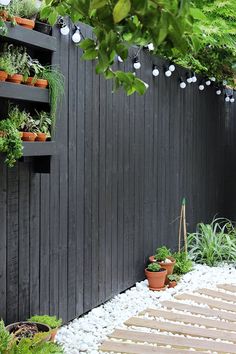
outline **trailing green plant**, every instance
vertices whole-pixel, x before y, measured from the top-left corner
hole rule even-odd
[[[171,256],[172,254],[170,250],[166,246],[162,246],[162,247],[156,249],[156,252],[154,256],[155,260],[160,261],[165,261],[166,258]]]
[[[35,123],[38,129],[41,133],[43,133],[47,134],[48,137],[50,137],[50,131],[52,123],[51,117],[49,113],[44,111],[38,112],[36,110],[36,116],[34,117]]]
[[[173,254],[174,259],[175,257],[176,262],[174,268],[174,273],[176,273],[178,275],[182,275],[187,273],[192,270],[193,265],[192,261],[189,257],[189,255],[184,251],[180,251],[182,252],[177,252]]]
[[[147,266],[147,270],[151,272],[159,272],[161,270],[161,266],[157,263],[153,262],[155,263],[151,263]]]
[[[39,11],[39,6],[37,6],[37,4],[36,0],[11,0],[10,4],[6,7],[6,10],[9,12],[10,16],[16,16],[28,19],[31,19],[35,17]]]
[[[180,280],[180,276],[177,274],[174,273],[172,274],[167,275],[168,280],[172,282],[173,281],[178,282]]]
[[[236,261],[236,232],[233,224],[230,220],[223,218],[214,218],[212,222],[209,224],[200,223],[197,225],[197,229],[196,233],[190,233],[188,236],[188,241],[189,257],[197,263],[206,264],[210,266],[215,266],[221,262],[228,262],[228,263]]]
[[[42,315],[34,315],[27,320],[31,322],[41,323],[47,325],[52,329],[54,329],[60,327],[62,324],[62,319],[58,319],[56,316]]]
[[[6,153],[6,157],[5,162],[9,167],[13,167],[17,160],[18,159],[23,156],[22,152],[23,148],[21,139],[19,133],[19,132],[16,128],[14,123],[9,119],[5,119],[7,120],[1,120],[0,123],[0,133],[1,131],[0,140],[0,151],[4,153]]]

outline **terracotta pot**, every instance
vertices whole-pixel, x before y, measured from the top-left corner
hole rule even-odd
[[[8,75],[7,81],[17,84],[20,84],[23,80],[23,75],[19,74],[16,74],[12,75]]]
[[[151,263],[158,262],[155,260],[155,256],[154,255],[149,257],[149,262]]]
[[[32,142],[35,141],[35,140],[37,136],[37,135],[36,133],[28,132],[23,132],[23,135],[22,140],[24,141],[28,141]]]
[[[47,137],[46,133],[37,133],[37,136],[35,140],[38,141],[45,142],[47,138]]]
[[[167,270],[167,275],[169,275],[173,273],[174,268],[176,261],[173,257],[167,257],[167,259],[171,260],[171,263],[159,262],[158,263],[161,267]]]
[[[155,291],[159,291],[163,289],[164,287],[165,281],[167,274],[167,273],[166,269],[162,268],[159,272],[152,272],[145,269],[145,274],[148,280],[149,285],[149,289]]]
[[[50,341],[55,342],[55,338],[57,334],[58,329],[56,328],[54,329],[52,329],[51,332],[51,336]]]
[[[38,79],[35,84],[36,87],[45,88],[48,86],[48,81],[43,79]]]
[[[32,20],[19,17],[15,17],[15,20],[17,24],[25,28],[33,30],[31,29],[33,29],[35,25],[35,21]]]
[[[0,81],[6,81],[6,80],[8,76],[8,74],[4,71],[0,70]]]
[[[174,288],[177,284],[177,282],[175,281],[169,281],[168,285],[170,289],[171,288]]]
[[[35,78],[33,77],[28,77],[28,78],[24,83],[29,86],[34,86],[36,82]]]
[[[24,321],[26,322],[18,322],[11,324],[7,326],[6,327],[7,331],[11,333],[15,333],[13,332],[15,331],[17,326],[27,324],[32,324],[37,326],[39,332],[48,332],[50,331],[50,327],[44,324],[31,322]],[[51,337],[51,335],[49,335],[43,340],[48,341],[49,341]]]
[[[6,21],[8,17],[8,12],[4,10],[1,10],[0,12],[0,16],[3,21]]]

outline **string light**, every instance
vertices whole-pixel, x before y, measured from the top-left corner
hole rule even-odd
[[[11,0],[0,0],[0,5],[6,6],[10,4]]]
[[[211,77],[210,79],[213,83],[214,81],[215,83],[216,79],[215,77]]]
[[[181,89],[185,89],[187,85],[186,84],[183,80],[184,79],[180,78],[180,84],[179,85]]]
[[[164,72],[166,77],[171,77],[172,73],[170,69],[169,70],[169,66],[165,66],[165,72]]]
[[[70,31],[70,29],[63,17],[60,17],[58,21],[58,26],[59,24],[61,34],[64,35],[68,35]]]
[[[141,68],[141,64],[137,55],[135,58],[134,56],[133,62],[133,66],[135,70],[139,70]]]
[[[189,84],[193,82],[192,79],[192,77],[190,73],[187,73],[186,76],[186,80]]]
[[[154,47],[153,43],[149,43],[147,47],[149,51],[154,51]]]
[[[225,102],[230,102],[230,96],[229,98],[228,94],[225,94]]]
[[[82,38],[81,31],[79,26],[78,27],[77,25],[74,33],[72,37],[72,41],[75,43],[79,43],[80,42]]]
[[[157,77],[159,74],[160,73],[156,65],[153,65],[152,75],[155,77]]]
[[[209,79],[207,79],[205,83],[208,87],[209,86],[211,85],[211,80]]]
[[[118,54],[117,58],[118,62],[123,63],[123,60]]]
[[[235,100],[232,94],[230,97],[230,102],[233,103],[235,102]]]
[[[193,83],[196,83],[197,82],[197,78],[195,74],[196,73],[193,73],[192,80]]]
[[[221,89],[217,89],[216,92],[217,95],[221,95],[222,92]]]
[[[202,91],[204,90],[205,86],[201,83],[199,86],[199,90]]]
[[[175,65],[174,64],[170,64],[168,69],[170,70],[168,71],[174,72],[175,70]]]

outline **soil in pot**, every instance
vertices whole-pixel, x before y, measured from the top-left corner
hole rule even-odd
[[[35,84],[36,87],[45,88],[43,89],[47,88],[48,84],[48,81],[43,79],[38,79]]]
[[[47,135],[44,133],[37,133],[37,137],[36,137],[35,141],[45,142],[47,138]]]
[[[46,23],[38,21],[36,21],[35,25],[34,30],[45,34],[48,35],[50,35],[52,30],[52,26]]]
[[[38,323],[28,322],[16,322],[18,323],[14,323],[6,327],[7,330],[15,336],[17,340],[21,340],[23,338],[30,338],[34,337],[34,335],[40,332],[48,332],[50,331],[50,327],[46,325]],[[49,340],[51,336],[50,333],[48,337],[46,337],[46,340]]]
[[[145,269],[145,274],[148,280],[149,285],[149,289],[154,291],[158,291],[163,290],[165,284],[165,280],[167,275],[167,270],[163,268],[161,268],[160,271],[156,272],[148,271],[149,270]]]
[[[35,133],[27,132],[23,132],[23,135],[22,140],[25,141],[31,142],[35,141],[35,138],[36,140],[37,134]]]
[[[35,26],[35,21],[32,20],[19,17],[15,17],[15,20],[17,24],[25,28],[30,29],[32,30]]]
[[[20,84],[23,80],[23,75],[19,74],[16,74],[12,75],[8,75],[7,81],[17,84]]]
[[[8,77],[8,75],[5,71],[1,71],[0,69],[0,81],[6,81],[7,77]]]

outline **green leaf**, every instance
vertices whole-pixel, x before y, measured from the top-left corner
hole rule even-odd
[[[107,4],[107,0],[92,0],[90,4],[90,11],[91,11],[95,9],[101,8]]]
[[[58,16],[58,15],[56,11],[52,11],[54,12],[51,12],[48,18],[48,22],[52,25],[54,25],[56,23]]]
[[[206,16],[204,14],[200,9],[196,8],[190,8],[190,10],[189,11],[191,16],[195,19],[202,20],[206,20]]]
[[[128,14],[131,8],[131,4],[130,0],[119,0],[115,6],[113,10],[113,18],[115,23],[118,23],[122,21]]]
[[[88,38],[84,40],[80,43],[79,47],[80,46],[83,50],[93,49],[95,48],[95,44],[94,40]]]
[[[96,50],[94,49],[89,49],[85,51],[81,58],[84,60],[91,60],[96,59],[98,54]]]

